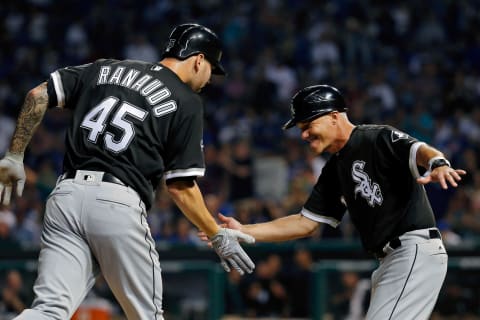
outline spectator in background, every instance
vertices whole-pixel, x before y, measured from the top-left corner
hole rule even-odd
[[[467,286],[464,287],[462,279],[455,279],[456,283],[452,281],[446,284],[444,290],[445,294],[439,299],[439,304],[437,316],[440,319],[457,320],[455,319],[470,320],[478,320],[478,293]],[[433,319],[438,319],[434,317]]]
[[[35,191],[36,190],[28,188],[25,192],[25,196],[16,200],[14,207],[14,212],[17,220],[16,225],[13,230],[13,235],[16,241],[24,248],[39,248],[41,229],[41,221],[43,210],[43,205],[37,194],[31,191]]]
[[[453,246],[461,244],[464,240],[462,237],[462,232],[458,232],[463,229],[462,226],[462,220],[468,209],[469,199],[465,189],[459,189],[451,198],[446,209],[445,214],[443,218],[439,219],[438,224],[440,230],[442,234],[442,238],[447,246]]]
[[[287,309],[289,296],[287,288],[281,278],[281,271],[283,262],[279,255],[271,254],[264,260],[258,263],[254,276],[250,279],[245,291],[246,316],[251,317],[284,317],[288,315]]]
[[[208,175],[203,177],[198,180],[199,188],[206,194],[213,194],[217,195],[222,198],[228,197],[228,193],[227,180],[228,177],[226,169],[223,165],[221,158],[221,153],[218,149],[216,145],[211,143],[204,145],[204,155],[206,167],[206,172],[208,172]],[[216,212],[215,210],[210,212]]]
[[[289,191],[283,202],[283,206],[285,209],[287,214],[292,214],[300,211],[308,197],[310,191],[314,184],[305,174],[299,174],[290,181]]]
[[[317,81],[324,81],[334,76],[333,71],[335,67],[339,64],[341,56],[339,47],[337,42],[335,29],[333,20],[328,17],[322,17],[325,19],[320,19],[320,23],[313,25],[309,32],[309,35],[312,42],[311,53],[311,59],[313,64],[313,68],[311,71],[311,77]]]
[[[281,103],[287,102],[296,89],[298,85],[297,76],[294,69],[285,62],[279,61],[273,57],[271,59],[267,58],[268,63],[265,69],[265,78],[275,84],[276,88],[277,96],[277,100]]]
[[[171,225],[177,212],[175,205],[172,200],[168,195],[165,187],[163,185],[161,189],[160,187],[156,192],[155,201],[152,208],[149,213],[147,218],[149,222],[152,236],[156,241],[163,237],[162,233],[166,225]]]
[[[395,93],[391,85],[386,81],[385,76],[385,70],[379,69],[375,70],[371,76],[370,86],[367,89],[368,98],[371,100],[371,106],[370,110],[365,110],[370,116],[372,122],[380,122],[390,115],[395,111],[396,105],[396,98]]]
[[[159,55],[156,48],[150,43],[144,33],[138,32],[132,35],[131,35],[124,52],[125,59],[129,59],[147,61],[159,61]]]
[[[334,315],[334,319],[356,320],[360,320],[364,319],[369,302],[370,290],[370,281],[368,278],[362,279],[358,273],[350,271],[344,271],[346,272],[341,272],[340,277],[341,288],[340,292],[335,293],[331,298],[331,307]]]
[[[175,223],[175,230],[173,234],[170,238],[170,240],[173,244],[192,245],[203,245],[197,236],[197,232],[191,228],[191,224],[187,219],[183,217],[179,217]]]
[[[480,232],[480,172],[476,172],[473,178],[474,183],[468,192],[467,204],[465,212],[460,216],[461,229],[460,229],[464,239],[467,240],[474,241]]]
[[[234,61],[231,73],[226,81],[224,86],[224,90],[226,97],[231,100],[241,101],[243,102],[248,101],[249,94],[248,89],[246,77],[244,70],[244,66],[242,62],[238,61]]]
[[[246,223],[250,223],[255,220],[255,216],[256,212],[254,210],[255,206],[254,205],[254,200],[249,198],[245,199],[244,199],[236,201],[233,205],[234,211],[234,216],[240,221],[242,221]]]
[[[4,115],[4,113],[2,109],[2,103],[0,100],[0,156],[3,156],[7,150],[9,143],[11,137],[14,131],[15,127],[15,123],[13,119]]]
[[[416,101],[414,104],[410,114],[408,116],[408,126],[405,127],[408,132],[419,139],[428,143],[432,143],[432,137],[434,133],[435,125],[433,116],[431,113],[421,101]]]
[[[250,141],[246,139],[239,139],[234,141],[232,146],[224,146],[223,153],[221,157],[221,162],[225,170],[228,172],[229,176],[228,180],[229,200],[232,203],[236,201],[248,198],[252,198],[254,195],[253,164],[253,160]]]
[[[345,49],[345,61],[349,67],[368,66],[372,65],[372,41],[371,36],[364,22],[355,17],[348,17],[345,22],[345,35],[343,38],[343,42]]]
[[[291,309],[290,316],[298,318],[307,318],[311,314],[312,306],[310,295],[312,288],[313,257],[311,251],[305,248],[299,247],[293,252],[293,264],[290,270],[287,268],[289,274],[287,288],[290,298],[290,303]]]
[[[215,212],[221,212],[228,216],[230,216],[235,213],[234,212],[234,206],[230,203],[227,200],[226,202],[222,192],[220,195],[215,193],[210,193],[205,195],[205,203],[210,212],[214,213]]]
[[[480,186],[476,180],[475,181],[476,177],[480,171],[480,150],[476,150],[472,148],[468,148],[464,150],[464,151],[461,157],[461,162],[460,162],[467,171],[473,174],[467,174],[465,181],[465,185],[470,189],[480,188]]]
[[[48,155],[44,155],[38,159],[38,173],[36,181],[36,187],[39,192],[41,198],[44,202],[46,200],[51,192],[54,188],[57,182],[58,174],[53,163]]]
[[[444,42],[446,37],[445,30],[440,22],[434,12],[428,12],[425,17],[422,21],[416,33],[415,41],[419,47],[426,48],[435,47]]]
[[[13,232],[17,222],[16,216],[8,205],[4,205],[0,203],[0,248],[6,248],[10,249],[18,248],[19,246],[18,242],[15,240]]]
[[[3,312],[12,315],[17,315],[25,309],[28,304],[27,297],[23,291],[23,281],[22,276],[19,271],[15,270],[11,270],[7,272],[5,280],[5,284],[2,290],[2,306]]]
[[[244,283],[239,273],[235,272],[230,272],[227,276],[225,283],[225,314],[229,316],[240,316],[244,314],[246,309],[245,304],[245,299],[242,293],[245,292]]]
[[[66,31],[65,36],[65,45],[66,43],[65,51],[71,64],[79,64],[88,59],[90,55],[90,49],[89,45],[90,43],[86,29],[82,20],[79,19],[70,24]],[[153,61],[158,61],[156,60],[150,60]]]

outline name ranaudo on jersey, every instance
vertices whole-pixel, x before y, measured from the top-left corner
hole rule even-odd
[[[128,68],[124,66],[117,66],[112,73],[112,66],[101,66],[99,70],[97,85],[117,85],[128,88],[139,93],[140,95],[144,96],[149,105],[153,106],[154,115],[158,117],[174,111],[177,109],[176,104],[174,100],[170,100],[166,101],[171,94],[170,90],[159,80],[148,74],[142,74],[140,71],[133,68]],[[157,71],[161,69],[161,66],[155,66]]]

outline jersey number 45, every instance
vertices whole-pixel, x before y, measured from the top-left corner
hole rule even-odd
[[[106,129],[109,116],[115,108],[116,106],[120,105],[111,119],[110,124],[123,132],[120,137],[116,139],[113,133],[107,131],[103,137],[106,149],[107,149],[115,153],[119,153],[127,149],[135,135],[135,129],[133,123],[127,118],[130,117],[144,122],[148,112],[137,107],[127,102],[122,102],[119,104],[119,99],[114,97],[107,97],[86,114],[81,124],[81,127],[89,130],[88,140],[96,144],[99,137]]]

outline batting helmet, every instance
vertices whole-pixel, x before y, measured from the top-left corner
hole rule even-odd
[[[283,129],[288,129],[295,126],[299,122],[305,122],[313,120],[321,116],[334,111],[343,112],[347,110],[344,98],[343,97],[339,90],[334,87],[327,85],[315,85],[304,88],[296,93],[293,97],[290,104],[291,114],[291,119],[284,124]]]
[[[220,41],[217,35],[209,29],[201,25],[191,23],[187,24],[181,24],[174,28],[170,35],[161,58],[170,57],[174,57],[183,60],[189,57],[201,53],[205,54],[206,59],[213,65],[212,72],[214,74],[225,75],[225,71],[223,67],[220,63],[222,53]]]

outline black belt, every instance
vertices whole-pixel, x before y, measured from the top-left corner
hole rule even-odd
[[[397,237],[388,242],[381,248],[373,252],[374,257],[378,259],[384,258],[387,254],[388,253],[383,250],[387,247],[389,247],[394,250],[400,247],[401,245],[401,240]],[[428,235],[430,240],[431,239],[441,239],[441,235],[438,229],[430,229]]]
[[[109,173],[106,172],[103,174],[102,181],[105,182],[117,184],[124,186],[126,186],[126,184],[124,183],[119,179],[113,175]],[[76,176],[76,171],[68,171],[70,172],[66,172],[60,176],[59,181],[59,182],[66,179],[74,179]],[[84,174],[84,175],[83,179],[87,181],[88,181],[90,177],[88,174]]]

